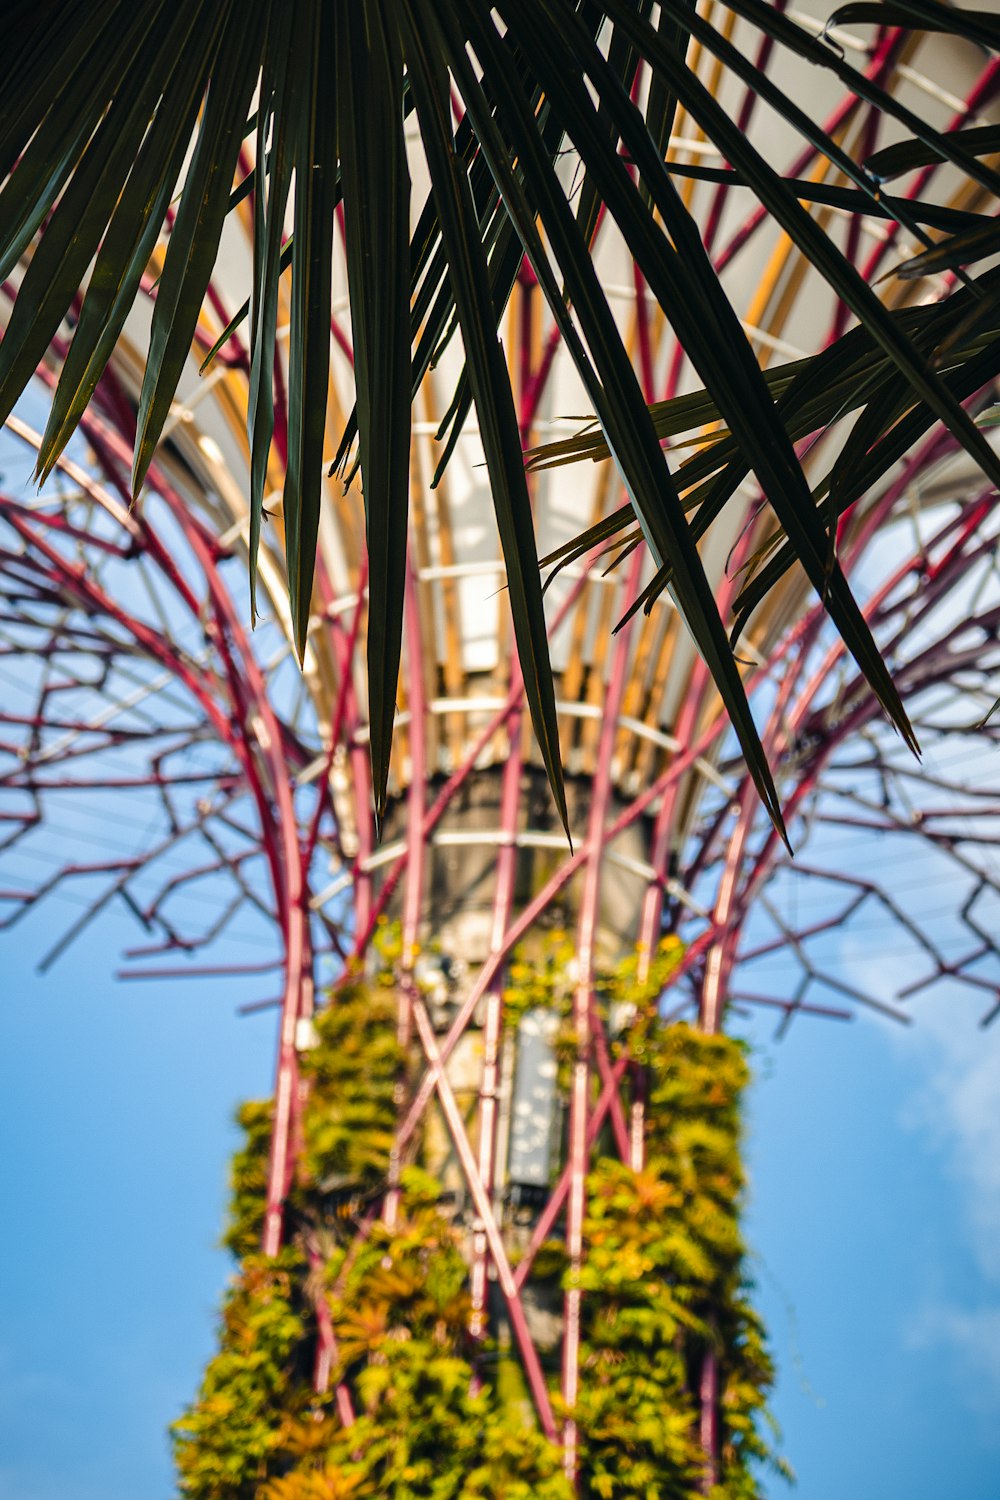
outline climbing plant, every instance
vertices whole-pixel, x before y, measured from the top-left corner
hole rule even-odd
[[[465,1229],[454,1205],[418,1157],[403,1167],[391,1224],[381,1212],[405,1056],[398,1042],[391,971],[351,982],[316,1017],[315,1045],[302,1055],[309,1090],[299,1168],[289,1207],[289,1243],[270,1261],[255,1249],[263,1218],[270,1107],[265,1100],[244,1105],[238,1115],[246,1141],[234,1157],[228,1243],[240,1264],[223,1309],[219,1354],[209,1363],[198,1397],[173,1428],[181,1494],[196,1500],[316,1500],[385,1495],[394,1499],[571,1500],[560,1449],[535,1426],[518,1365],[504,1339],[471,1341]],[[589,1177],[585,1262],[576,1274],[585,1289],[580,1396],[576,1406],[583,1497],[682,1500],[705,1493],[706,1459],[699,1426],[698,1385],[706,1357],[713,1359],[718,1392],[719,1452],[711,1495],[740,1500],[759,1494],[762,1465],[780,1466],[766,1435],[766,1398],[773,1376],[761,1326],[750,1303],[739,1217],[744,1187],[740,1156],[740,1102],[749,1075],[743,1046],[734,1040],[658,1021],[655,1000],[679,953],[664,947],[640,984],[634,957],[601,980],[600,1004],[625,1019],[627,1044],[643,1075],[646,1151],[641,1170],[598,1154]],[[557,933],[536,960],[515,956],[505,1014],[512,1028],[530,1008],[567,1009],[570,954]],[[573,1277],[561,1241],[553,1237],[536,1256],[529,1282],[556,1305]],[[335,1354],[328,1391],[313,1389],[318,1307],[329,1316]],[[558,1412],[558,1360],[548,1373]]]
[[[686,1025],[649,1027],[642,1047],[647,1061],[646,1160],[637,1172],[611,1157],[599,1158],[589,1179],[588,1213],[584,1225],[587,1257],[579,1278],[585,1288],[583,1361],[585,1373],[577,1415],[591,1493],[601,1496],[684,1497],[699,1493],[705,1462],[697,1421],[697,1382],[707,1356],[716,1359],[722,1440],[717,1495],[739,1500],[759,1494],[758,1465],[773,1458],[761,1428],[773,1372],[759,1320],[750,1305],[745,1251],[738,1220],[744,1185],[740,1156],[740,1100],[749,1076],[742,1045],[725,1036],[707,1036]]]

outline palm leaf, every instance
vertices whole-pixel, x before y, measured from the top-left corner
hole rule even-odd
[[[401,641],[406,564],[411,399],[409,209],[410,186],[403,129],[403,65],[397,32],[387,26],[379,5],[371,0],[363,5],[338,7],[338,119],[347,259],[351,299],[360,462],[364,493],[369,565],[368,648],[369,713],[376,816],[380,821],[385,808]]]
[[[990,49],[1000,48],[1000,18],[991,12],[941,5],[935,0],[889,0],[872,4],[869,0],[856,0],[837,9],[831,19],[831,25],[871,24],[881,26],[898,26],[910,29],[941,32],[963,37]]]
[[[318,2],[299,5],[293,46],[298,55],[312,59],[294,111],[295,211],[296,236],[293,253],[288,405],[288,454],[283,495],[286,558],[294,641],[301,661],[307,642],[317,541],[326,420],[325,395],[329,379],[333,213],[337,192],[337,125],[335,97],[324,71],[336,57],[333,8]]]
[[[268,43],[261,80],[257,130],[257,161],[268,159],[270,171],[262,175],[254,196],[254,252],[251,342],[252,353],[248,405],[248,435],[251,448],[249,566],[251,613],[256,616],[256,577],[267,470],[274,425],[272,375],[276,346],[279,280],[283,268],[282,234],[292,175],[297,119],[291,102],[295,67],[293,46],[295,11],[292,5],[275,8],[270,15]],[[232,323],[202,366],[202,371],[233,330]]]
[[[575,363],[597,404],[599,420],[620,464],[641,528],[658,562],[677,558],[675,597],[680,610],[713,671],[762,796],[778,827],[782,827],[777,799],[737,669],[729,651],[708,580],[684,520],[683,511],[641,401],[628,403],[628,393],[638,393],[636,378],[599,288],[587,244],[561,193],[550,162],[545,160],[529,127],[528,107],[514,80],[504,81],[501,67],[495,66],[491,74],[512,140],[557,258],[595,363],[589,359],[565,307],[533,224],[527,197],[505,165],[502,136],[492,132],[485,111],[477,123],[487,151],[493,145],[493,170],[505,177],[505,191],[535,273],[562,328]],[[496,34],[492,20],[481,17],[473,35],[477,51],[496,60]],[[470,109],[477,95],[457,50],[452,53],[452,65],[465,75],[462,86]],[[582,85],[574,93],[574,123],[579,130],[591,105],[583,96]],[[534,18],[513,6],[514,13],[530,27]],[[543,31],[538,38],[541,47],[552,44]],[[645,419],[636,424],[633,419],[640,410]]]
[[[501,349],[494,330],[487,266],[477,237],[468,232],[477,221],[468,181],[460,171],[448,119],[447,73],[439,57],[429,52],[424,37],[434,34],[434,14],[418,0],[402,9],[404,49],[432,179],[443,239],[447,246],[472,391],[494,494],[494,501],[507,570],[507,579],[520,662],[532,721],[562,822],[568,833],[568,820],[558,743],[558,728],[532,519],[513,400]]]
[[[997,126],[939,131],[769,0],[733,0],[729,8],[771,50],[827,72],[908,137],[856,164],[780,84],[688,0],[668,7],[641,0],[451,0],[365,0],[338,8],[318,0],[172,0],[125,7],[119,0],[13,0],[7,34],[14,56],[0,104],[0,280],[30,255],[0,349],[0,409],[8,413],[71,308],[77,318],[39,453],[39,476],[49,473],[100,381],[179,190],[153,310],[149,354],[138,407],[134,484],[141,486],[184,371],[228,211],[252,194],[255,235],[252,285],[216,350],[250,317],[251,588],[270,450],[279,276],[292,268],[288,458],[284,496],[286,554],[296,649],[305,651],[319,519],[329,368],[334,209],[343,201],[351,312],[357,362],[357,404],[335,454],[342,474],[360,464],[371,558],[369,657],[373,771],[379,811],[384,803],[402,617],[410,400],[433,362],[460,332],[465,362],[441,426],[440,477],[473,403],[482,427],[532,719],[562,812],[555,715],[531,514],[509,381],[496,333],[526,253],[597,414],[599,430],[531,454],[533,466],[613,455],[630,503],[559,551],[556,564],[618,539],[627,550],[637,521],[657,571],[641,602],[669,585],[718,683],[772,816],[778,804],[696,545],[748,473],[756,473],[776,512],[776,539],[743,589],[741,618],[795,560],[802,562],[890,714],[906,733],[905,715],[830,550],[837,517],[893,464],[902,444],[941,421],[996,485],[1000,462],[963,404],[997,373],[995,275],[967,271],[1000,245],[994,219],[880,192],[880,181],[945,161],[982,195],[1000,194]],[[751,192],[857,318],[859,326],[814,358],[760,371],[674,183],[681,176]],[[705,388],[648,411],[591,255],[600,215],[610,214]],[[896,270],[904,278],[954,269],[964,284],[941,305],[888,312],[805,204],[896,221],[923,246]],[[840,172],[846,185],[785,179],[771,166],[685,61],[691,37]],[[846,4],[834,21],[939,31],[996,51],[1000,24],[994,15],[923,0]],[[855,426],[831,472],[809,488],[792,445],[848,415]],[[681,166],[665,160],[676,109],[682,108],[720,153],[725,167]],[[402,118],[414,110],[432,189],[410,232]],[[719,430],[673,471],[659,444],[694,434],[708,422]],[[256,130],[255,165],[235,182],[240,145]],[[467,111],[454,124],[445,105],[452,81]]]
[[[177,60],[114,210],[89,281],[74,334],[51,405],[38,460],[38,476],[42,481],[49,474],[81,418],[114,349],[151,256],[194,129],[203,91],[203,80],[185,66],[183,47],[195,18],[190,8],[178,14],[165,43]],[[30,275],[44,253],[50,236],[46,234],[28,271]]]
[[[870,155],[864,162],[866,170],[880,181],[890,181],[914,169],[930,165],[937,165],[944,159],[935,148],[919,139],[910,138],[886,147]],[[973,156],[987,155],[1000,151],[1000,126],[989,125],[966,128],[949,132],[946,137],[952,146],[959,146]]]

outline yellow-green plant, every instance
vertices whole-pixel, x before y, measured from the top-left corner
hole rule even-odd
[[[302,1056],[309,1093],[303,1121],[303,1150],[289,1208],[290,1244],[275,1261],[264,1260],[254,1249],[263,1214],[270,1105],[259,1101],[240,1110],[246,1145],[234,1158],[229,1246],[244,1258],[224,1308],[220,1352],[209,1365],[199,1398],[173,1427],[181,1493],[193,1500],[349,1500],[378,1495],[397,1500],[571,1500],[560,1449],[535,1426],[516,1362],[506,1347],[471,1340],[466,1236],[433,1176],[414,1163],[403,1168],[391,1225],[375,1211],[386,1181],[404,1057],[397,1040],[395,996],[383,977],[349,983],[316,1018],[316,1045]],[[773,1457],[761,1429],[772,1372],[760,1325],[750,1306],[739,1218],[744,1183],[740,1157],[740,1103],[749,1075],[743,1046],[728,1038],[659,1023],[654,1002],[680,950],[661,948],[642,983],[632,959],[601,983],[601,1005],[623,1003],[632,1016],[627,1040],[645,1078],[645,1161],[640,1171],[600,1155],[589,1174],[584,1265],[572,1273],[558,1237],[543,1245],[529,1279],[557,1299],[573,1275],[584,1289],[580,1394],[575,1409],[581,1464],[579,1493],[595,1500],[688,1500],[703,1493],[707,1459],[700,1442],[698,1389],[705,1358],[714,1359],[719,1390],[716,1500],[747,1500],[759,1494],[758,1470]],[[521,954],[512,966],[509,1022],[535,1006],[567,1009],[566,956],[558,933],[536,965]],[[313,1393],[317,1307],[324,1302],[336,1343],[331,1385],[349,1394],[354,1420],[345,1426],[332,1391]],[[554,1403],[559,1407],[555,1362],[550,1372]]]
[[[740,1101],[749,1077],[743,1046],[726,1036],[708,1036],[686,1025],[648,1025],[643,1041],[647,1080],[645,1163],[637,1172],[610,1158],[599,1159],[591,1175],[585,1224],[586,1258],[579,1280],[588,1293],[584,1300],[583,1378],[577,1420],[584,1441],[586,1492],[602,1497],[655,1495],[678,1500],[698,1493],[706,1459],[699,1440],[697,1391],[702,1364],[708,1355],[716,1360],[720,1393],[719,1497],[735,1500],[758,1495],[757,1464],[773,1457],[760,1429],[773,1372],[759,1322],[747,1299],[746,1254],[738,1222],[744,1183],[740,1154]]]
[[[304,1149],[299,1162],[299,1190],[322,1189],[325,1183],[371,1189],[385,1179],[395,1122],[395,1091],[404,1060],[396,1035],[397,1000],[391,989],[358,981],[338,993],[335,1001],[315,1016],[317,1044],[302,1054],[301,1069],[310,1086],[310,1101],[303,1120]]]
[[[172,1428],[180,1492],[204,1500],[254,1500],[258,1488],[279,1466],[288,1423],[310,1405],[311,1393],[304,1356],[309,1340],[302,1290],[304,1262],[300,1252],[290,1247],[271,1260],[255,1255],[246,1257],[224,1304],[219,1350],[206,1369],[198,1399]]]

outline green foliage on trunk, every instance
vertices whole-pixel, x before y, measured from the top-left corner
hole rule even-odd
[[[251,1500],[260,1485],[281,1464],[287,1450],[287,1438],[296,1417],[310,1404],[309,1367],[303,1357],[308,1338],[308,1313],[303,1300],[304,1261],[300,1251],[289,1247],[271,1261],[259,1255],[247,1256],[227,1294],[223,1310],[219,1353],[209,1362],[197,1401],[173,1428],[181,1493],[205,1500]]]
[[[647,1060],[646,1161],[638,1172],[609,1157],[599,1159],[590,1178],[585,1235],[583,1379],[578,1414],[591,1493],[604,1497],[689,1497],[698,1493],[705,1460],[699,1437],[697,1391],[704,1358],[711,1353],[717,1361],[722,1435],[718,1495],[737,1500],[759,1494],[755,1462],[772,1458],[759,1426],[773,1374],[760,1323],[747,1298],[745,1250],[738,1223],[744,1182],[739,1153],[741,1097],[749,1078],[742,1046],[728,1037],[707,1036],[685,1025],[650,1028],[642,1049]]]
[[[239,1112],[247,1140],[234,1161],[229,1245],[242,1260],[224,1307],[219,1352],[209,1364],[199,1397],[173,1428],[181,1494],[192,1500],[315,1500],[378,1496],[399,1500],[571,1500],[560,1449],[536,1427],[516,1354],[505,1337],[476,1343],[469,1337],[468,1234],[438,1182],[416,1163],[404,1167],[392,1224],[380,1215],[405,1059],[396,1038],[396,997],[383,978],[345,989],[317,1018],[318,1044],[302,1056],[310,1086],[299,1171],[289,1207],[290,1245],[272,1262],[256,1253],[265,1195],[270,1104],[250,1103]],[[641,987],[627,964],[603,985],[603,999],[635,1006],[628,1041],[645,1077],[645,1165],[636,1172],[609,1156],[596,1156],[588,1183],[585,1260],[576,1277],[584,1295],[580,1395],[576,1407],[583,1496],[599,1500],[689,1500],[704,1493],[705,1454],[701,1444],[698,1391],[706,1355],[714,1356],[719,1390],[717,1500],[747,1500],[758,1494],[761,1465],[776,1462],[761,1429],[772,1372],[761,1327],[749,1303],[741,1234],[740,1100],[749,1074],[740,1043],[661,1023],[649,1014],[669,953]],[[539,1003],[561,1009],[562,963],[531,965],[513,964],[509,1020]],[[552,1239],[540,1251],[528,1284],[555,1308],[573,1278],[561,1241]],[[337,1347],[328,1392],[313,1392],[317,1306],[328,1312]],[[557,1349],[545,1357],[554,1409],[561,1417]],[[355,1420],[345,1426],[337,1385],[349,1399]]]

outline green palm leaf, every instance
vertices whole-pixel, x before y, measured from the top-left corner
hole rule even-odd
[[[561,812],[561,774],[534,533],[510,383],[496,334],[526,253],[593,405],[599,430],[531,456],[540,464],[613,454],[630,502],[551,556],[557,564],[619,538],[625,554],[637,544],[636,523],[658,569],[641,602],[669,586],[714,674],[772,817],[781,814],[697,545],[747,474],[755,473],[774,509],[777,541],[744,588],[738,624],[796,559],[820,592],[890,717],[908,734],[905,713],[830,549],[837,517],[897,461],[902,445],[941,421],[996,485],[1000,463],[964,404],[998,372],[994,273],[970,271],[1000,245],[992,216],[880,192],[880,182],[944,161],[983,197],[1000,194],[997,126],[939,131],[769,0],[730,0],[747,36],[737,42],[688,2],[655,8],[646,0],[446,0],[366,0],[335,6],[320,0],[152,0],[138,7],[119,0],[14,0],[7,33],[14,54],[0,105],[0,279],[21,275],[0,349],[0,416],[6,417],[71,310],[75,321],[39,453],[38,476],[50,473],[100,380],[164,230],[168,230],[137,414],[134,485],[141,486],[183,375],[229,211],[253,195],[254,262],[246,299],[215,347],[250,318],[250,561],[252,594],[274,417],[272,390],[281,277],[291,270],[288,457],[283,501],[288,580],[296,648],[305,651],[321,505],[336,209],[343,207],[358,403],[335,453],[342,474],[360,465],[370,551],[369,682],[375,803],[384,806],[402,625],[411,400],[433,361],[460,335],[464,361],[441,427],[440,477],[473,404],[481,425],[531,716]],[[761,372],[675,183],[685,176],[752,194],[854,314],[858,325],[820,355]],[[648,411],[592,257],[600,215],[610,215],[704,387]],[[942,305],[888,312],[806,204],[900,223],[920,247],[896,271],[904,279],[953,269],[961,283]],[[907,136],[858,163],[753,58],[751,38],[827,72]],[[705,86],[685,56],[691,38],[842,174],[844,184],[783,179]],[[835,22],[937,31],[997,51],[1000,25],[992,14],[920,0],[863,1],[838,10]],[[853,432],[827,476],[806,482],[793,444],[854,413]],[[678,108],[699,126],[725,165],[679,165],[666,157]],[[411,221],[403,118],[414,115],[431,189]],[[712,439],[671,470],[659,444],[719,421]],[[246,135],[256,134],[255,165],[236,173]]]

